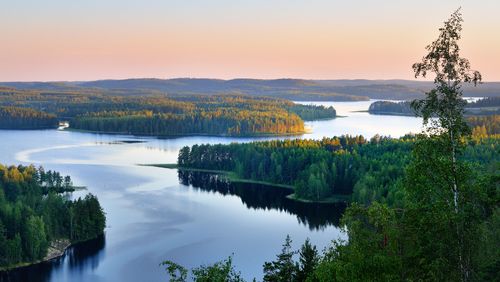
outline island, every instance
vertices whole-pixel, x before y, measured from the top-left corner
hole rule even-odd
[[[78,92],[49,92],[4,88],[0,88],[0,129],[35,129],[56,128],[60,122],[67,125],[67,129],[91,132],[157,136],[215,135],[224,136],[292,135],[305,133],[304,121],[336,118],[336,110],[332,107],[297,104],[281,98],[259,97],[240,95],[218,95],[208,96],[190,95],[173,97],[156,93],[140,95],[123,95],[94,92],[89,89]]]

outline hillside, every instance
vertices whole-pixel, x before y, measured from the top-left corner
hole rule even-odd
[[[171,79],[145,79],[105,80],[78,82],[0,82],[0,87],[12,87],[27,90],[87,92],[117,95],[143,95],[166,94],[173,96],[226,94],[244,94],[254,96],[267,96],[292,100],[313,101],[351,101],[373,99],[382,99],[403,100],[423,97],[423,93],[432,87],[432,83],[428,82],[401,80],[318,80],[284,79],[267,80],[251,79],[235,79],[231,80],[183,78]],[[465,96],[484,97],[491,97],[500,96],[500,82],[486,82],[477,87],[464,87]]]

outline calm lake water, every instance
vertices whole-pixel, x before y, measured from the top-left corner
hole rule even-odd
[[[175,170],[143,166],[137,164],[175,163],[178,150],[183,146],[204,143],[250,142],[260,138],[190,137],[170,139],[161,139],[114,135],[103,135],[52,130],[15,131],[5,130],[0,132],[0,164],[35,164],[70,175],[76,185],[87,186],[87,191],[74,193],[74,198],[89,192],[97,195],[107,214],[107,226],[104,237],[70,248],[62,259],[14,271],[2,277],[6,281],[166,281],[165,271],[157,265],[164,260],[172,260],[189,267],[215,262],[234,254],[234,262],[245,278],[262,277],[262,264],[275,258],[287,234],[291,236],[297,249],[307,237],[322,250],[332,240],[345,237],[336,226],[343,207],[332,205],[309,205],[292,202],[285,198],[289,191],[254,185],[233,185],[223,181],[215,181],[211,175],[181,175]],[[317,139],[345,134],[355,135],[361,134],[368,138],[376,134],[398,137],[408,132],[418,132],[421,122],[418,118],[395,116],[372,116],[365,112],[352,112],[367,110],[370,102],[360,102],[315,103],[335,106],[338,114],[346,117],[331,120],[306,123],[314,132],[298,137]]]

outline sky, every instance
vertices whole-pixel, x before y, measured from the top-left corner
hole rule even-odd
[[[470,60],[473,68],[482,72],[484,81],[500,81],[500,0],[426,0],[412,1],[390,0],[135,0],[0,0],[0,81],[75,81],[105,79],[198,77],[227,79],[240,78],[369,79],[414,79],[411,65],[425,55],[425,47],[437,37],[439,29],[452,12],[461,6],[465,22],[461,41],[462,55]]]

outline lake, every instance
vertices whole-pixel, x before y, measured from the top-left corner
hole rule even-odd
[[[95,134],[53,130],[32,130],[26,131],[4,130],[0,132],[0,164],[35,164],[70,175],[75,185],[88,187],[86,191],[75,192],[72,197],[77,197],[89,192],[97,195],[107,215],[107,225],[104,237],[71,247],[63,258],[18,270],[2,277],[6,281],[166,281],[166,273],[159,263],[168,259],[189,267],[215,262],[233,254],[235,267],[241,271],[244,278],[262,278],[262,263],[275,259],[287,234],[291,236],[296,249],[308,238],[322,250],[332,240],[345,237],[337,226],[343,207],[336,205],[310,205],[296,203],[285,198],[289,191],[255,185],[236,185],[224,182],[214,184],[206,175],[187,176],[178,174],[177,170],[137,165],[142,164],[175,163],[180,147],[203,143],[217,143],[246,142],[271,138],[188,137],[169,139],[162,139],[116,135]],[[371,101],[358,102],[319,102],[314,104],[333,105],[341,118],[306,123],[313,132],[297,137],[318,139],[346,134],[354,135],[361,134],[369,138],[376,134],[398,137],[408,132],[419,132],[422,120],[412,117],[369,115],[366,111]],[[294,137],[275,137],[281,139]]]

